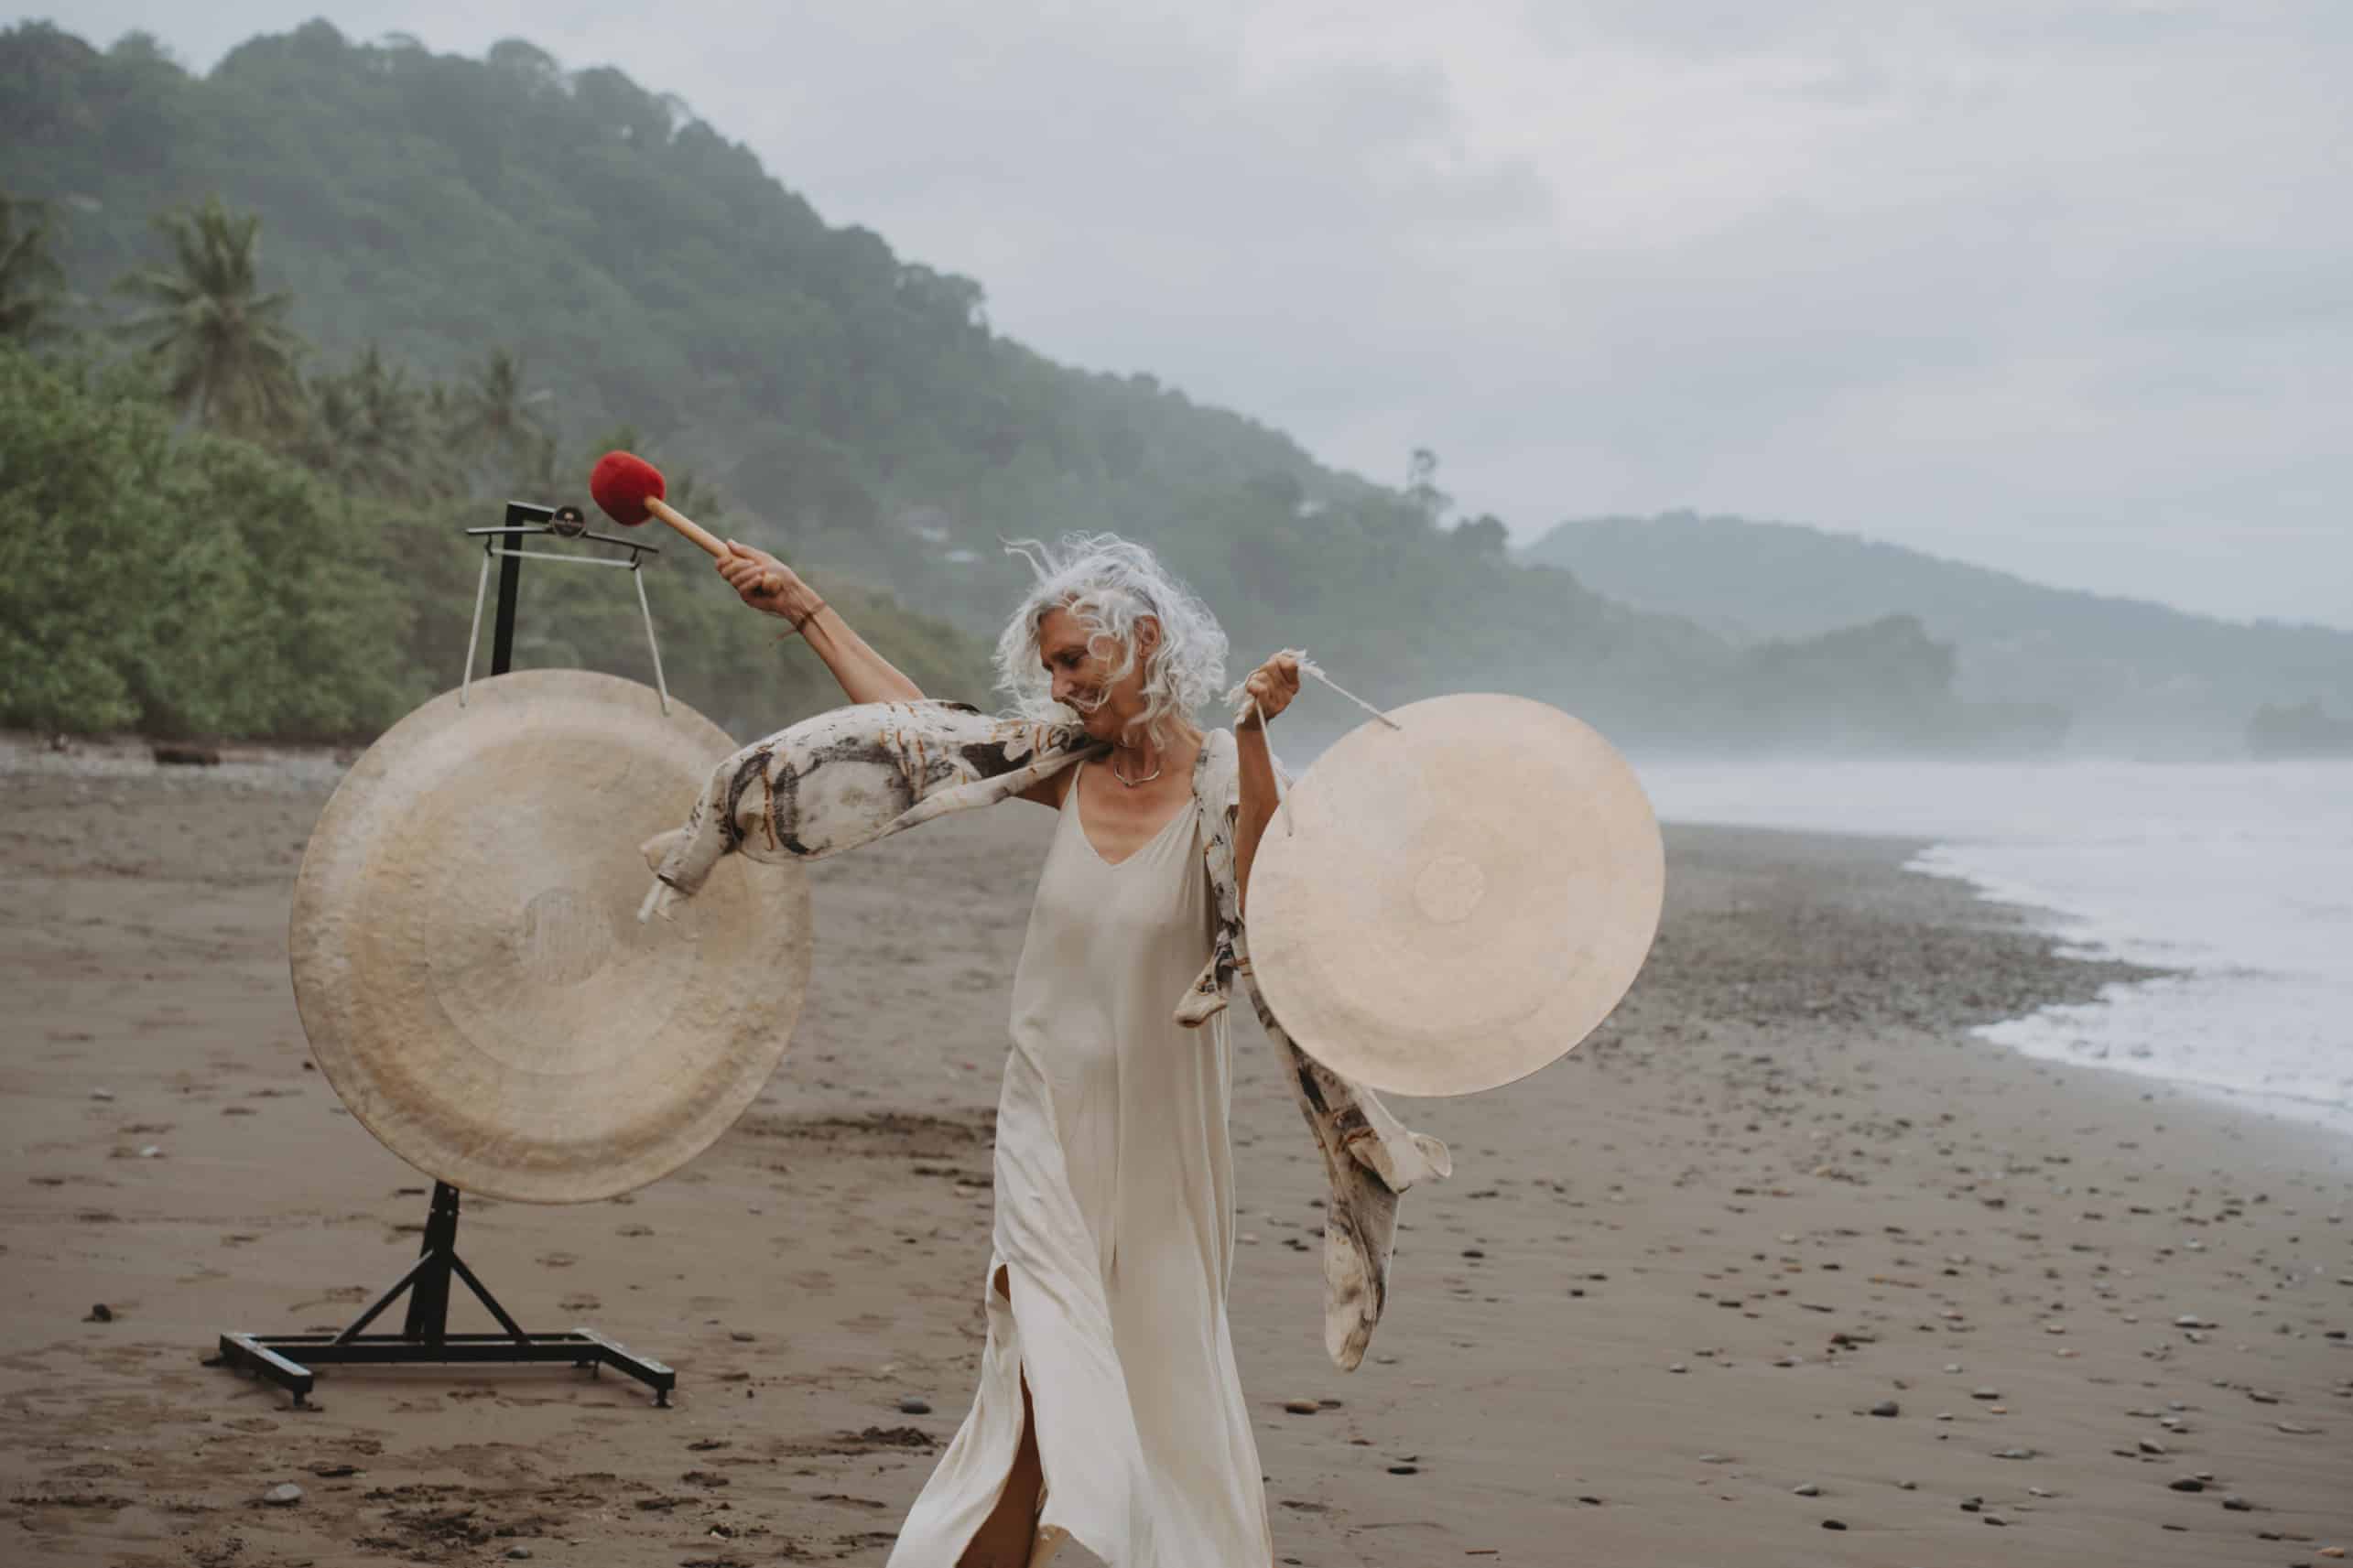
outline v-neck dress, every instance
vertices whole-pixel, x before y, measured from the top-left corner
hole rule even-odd
[[[1215,921],[1194,811],[1188,803],[1152,840],[1113,865],[1085,837],[1076,773],[1046,859],[1014,984],[1010,1047],[995,1126],[993,1255],[981,1281],[988,1329],[974,1404],[910,1511],[888,1562],[892,1568],[951,1568],[999,1498],[1021,1438],[1025,1373],[1046,1487],[1039,1539],[1059,1530],[1113,1568],[1265,1568],[1273,1560],[1263,1480],[1232,1350],[1226,1309],[1235,1234],[1230,1134],[1231,1046],[1224,1018],[1194,1031],[1173,1021],[1167,999],[1182,993],[1208,959]],[[1001,1264],[1008,1276],[1010,1303],[992,1284]]]

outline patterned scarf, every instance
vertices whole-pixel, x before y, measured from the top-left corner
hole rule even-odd
[[[949,813],[995,804],[1110,748],[1074,728],[991,717],[965,704],[927,700],[849,706],[812,717],[743,749],[717,766],[683,827],[648,841],[644,849],[658,878],[641,910],[641,919],[696,892],[721,857],[732,851],[767,862],[821,859],[881,839]],[[1450,1174],[1450,1155],[1438,1140],[1406,1130],[1374,1097],[1302,1052],[1275,1019],[1252,977],[1235,868],[1234,839],[1240,807],[1238,751],[1231,730],[1209,734],[1194,769],[1193,790],[1218,918],[1210,958],[1174,1010],[1179,1023],[1197,1028],[1228,1008],[1234,978],[1242,979],[1265,1032],[1286,1060],[1294,1096],[1322,1154],[1329,1188],[1324,1252],[1326,1348],[1343,1370],[1359,1365],[1385,1304],[1398,1197],[1417,1181]]]

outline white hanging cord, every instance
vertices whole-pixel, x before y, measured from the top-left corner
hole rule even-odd
[[[1296,659],[1301,675],[1316,679],[1393,730],[1402,730],[1403,727],[1381,710],[1339,686],[1303,650],[1285,649],[1277,657],[1286,654]],[[1238,684],[1230,689],[1225,699],[1229,704],[1239,705],[1248,700],[1255,712],[1255,701],[1248,697],[1245,685]]]
[[[641,557],[633,551],[629,565],[644,616],[662,711],[667,716],[670,710],[670,702],[642,570],[638,568]]]
[[[1282,653],[1294,658],[1302,676],[1312,677],[1356,705],[1393,730],[1402,730],[1403,727],[1373,706],[1339,687],[1302,650],[1286,650]],[[1226,701],[1231,704],[1247,703],[1249,712],[1255,717],[1262,731],[1266,730],[1267,721],[1255,698],[1247,692],[1245,684],[1238,684],[1226,694]],[[1286,836],[1296,832],[1295,821],[1283,809],[1286,797],[1279,768],[1272,768],[1277,801],[1274,816],[1283,819]]]
[[[465,707],[478,643],[484,596],[490,571],[490,556],[486,549],[478,580],[477,590],[468,643],[466,659],[459,699],[461,707]]]
[[[1372,717],[1394,730],[1402,730],[1403,726],[1369,703],[1349,692],[1331,680],[1322,668],[1301,652],[1298,656],[1301,672],[1315,678],[1337,693],[1358,706]]]
[[[1277,802],[1274,816],[1283,821],[1286,837],[1293,835],[1296,831],[1295,820],[1283,810],[1286,798],[1280,768],[1273,764],[1270,742],[1270,774],[1274,781]],[[1267,722],[1260,709],[1256,698],[1249,697],[1249,711],[1256,717],[1262,734],[1265,731]]]

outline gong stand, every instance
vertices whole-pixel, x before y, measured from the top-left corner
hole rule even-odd
[[[313,1365],[535,1364],[567,1363],[591,1370],[610,1365],[654,1390],[656,1406],[667,1406],[677,1376],[669,1366],[638,1356],[587,1326],[558,1333],[528,1333],[518,1325],[456,1252],[461,1191],[447,1183],[435,1182],[419,1259],[388,1291],[341,1333],[282,1335],[223,1333],[217,1363],[249,1371],[289,1390],[295,1408],[304,1408],[314,1385]],[[461,691],[470,681],[492,558],[500,564],[490,676],[508,674],[511,664],[521,560],[526,557],[583,565],[624,567],[635,580],[659,683],[660,661],[639,568],[656,546],[587,531],[580,509],[508,503],[503,525],[464,530],[486,542]],[[453,1272],[501,1325],[500,1333],[450,1333],[446,1326]],[[521,538],[549,535],[625,549],[628,558],[524,549]],[[404,1326],[399,1334],[363,1332],[405,1292],[410,1292]],[[665,713],[668,708],[667,686],[660,686]]]

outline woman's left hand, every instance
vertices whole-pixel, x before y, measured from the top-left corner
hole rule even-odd
[[[1243,687],[1245,695],[1255,701],[1259,714],[1269,721],[1281,713],[1300,690],[1301,681],[1298,655],[1286,651],[1269,659],[1249,676]],[[1242,727],[1250,727],[1253,721],[1246,712],[1238,722]]]

